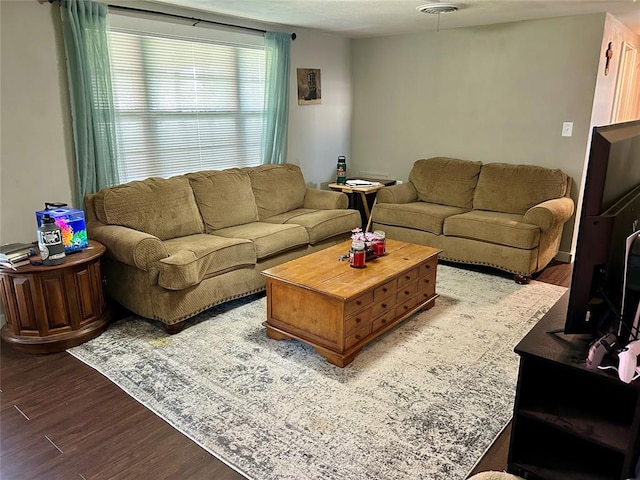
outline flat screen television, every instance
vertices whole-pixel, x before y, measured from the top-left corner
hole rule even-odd
[[[579,225],[564,333],[569,334],[590,334],[595,337],[610,331],[628,338],[631,324],[636,313],[638,297],[634,295],[625,295],[626,280],[631,273],[637,274],[638,266],[632,271],[627,268],[628,251],[635,244],[635,252],[640,248],[640,239],[635,242],[634,237],[640,228],[640,120],[593,128],[580,215]],[[623,309],[623,297],[626,303]]]

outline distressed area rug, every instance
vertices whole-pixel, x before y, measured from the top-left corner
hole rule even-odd
[[[117,322],[98,338],[69,350],[71,354],[96,369],[136,399],[234,469],[251,479],[404,480],[464,479],[511,418],[519,359],[512,349],[567,289],[534,281],[528,285],[518,285],[510,279],[439,264],[435,307],[417,314],[365,347],[350,365],[342,369],[327,362],[310,347],[296,341],[268,340],[262,323],[266,318],[266,297],[255,296],[216,307],[191,320],[183,332],[169,337],[158,323],[133,317]]]

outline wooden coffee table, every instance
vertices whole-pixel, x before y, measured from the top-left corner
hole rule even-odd
[[[365,345],[421,309],[432,308],[438,295],[435,291],[437,263],[439,249],[387,239],[387,255],[368,262],[365,268],[356,269],[349,266],[348,260],[340,261],[340,257],[348,252],[351,242],[345,242],[263,271],[266,277],[267,307],[267,319],[264,323],[268,337],[279,340],[297,339],[310,345],[330,362],[340,367],[348,365]]]

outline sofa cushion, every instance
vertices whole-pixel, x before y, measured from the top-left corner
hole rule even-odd
[[[270,164],[246,169],[250,177],[254,196],[257,206],[259,221],[303,206],[306,192],[306,186],[300,167],[289,164]]]
[[[216,231],[214,235],[233,238],[244,238],[252,241],[254,246],[256,257],[260,260],[285,251],[307,245],[309,240],[308,235],[304,227],[297,225],[286,225],[258,222],[250,223],[221,229]]]
[[[188,179],[183,176],[166,179],[154,177],[141,181],[136,181],[102,190],[96,194],[94,201],[96,215],[101,222],[110,225],[120,225],[153,235],[163,240],[202,233],[204,229],[201,217]]]
[[[256,204],[251,185],[251,181],[247,172],[239,169],[230,169],[218,171],[210,171],[189,175],[189,180],[195,196],[207,233],[226,227],[257,221],[258,215]]]
[[[168,240],[163,243],[170,256],[160,261],[158,284],[164,288],[171,290],[179,290],[196,285],[206,278],[244,267],[253,267],[257,260],[254,248],[251,241],[243,239],[220,237],[208,234],[197,234]]]
[[[415,202],[404,204],[386,204],[378,203],[375,207],[373,213],[373,219],[376,223],[393,226],[403,227],[430,232],[438,235],[443,233],[443,222],[447,217],[469,211],[466,209],[456,207],[424,202]]]
[[[435,157],[428,159],[422,159],[415,162],[409,175],[409,180],[417,190],[418,197],[421,201],[469,209],[472,207],[474,192],[482,163],[444,157]]]
[[[538,247],[540,236],[540,229],[534,225],[523,223],[523,215],[476,210],[452,216],[445,219],[443,231],[446,236],[455,236],[523,249],[532,249]]]
[[[361,227],[361,219],[360,215],[356,210],[342,209],[319,210],[309,209],[297,209],[265,219],[264,222],[280,224],[294,224],[303,226],[307,231],[309,238],[309,243],[313,245],[331,237],[351,232],[354,228]]]
[[[547,200],[562,197],[567,193],[568,184],[566,174],[560,170],[531,165],[520,165],[501,163],[489,163],[482,166],[473,201],[473,209],[519,214],[523,214],[531,207]]]

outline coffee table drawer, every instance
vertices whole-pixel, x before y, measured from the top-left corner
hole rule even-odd
[[[398,304],[395,311],[397,317],[404,315],[408,311],[415,307],[422,299],[421,295],[415,295],[415,296],[407,299],[403,302]]]
[[[368,308],[364,310],[359,312],[358,312],[345,320],[345,334],[349,334],[354,331],[359,329],[370,322],[372,317],[372,308]]]
[[[373,294],[373,302],[377,302],[382,299],[394,294],[397,289],[397,279],[394,279],[374,289]]]
[[[418,289],[418,282],[412,282],[414,283],[404,285],[398,289],[396,300],[397,304],[400,304],[404,302],[409,298],[413,296],[417,293]]]
[[[430,296],[434,295],[435,293],[436,278],[435,271],[433,271],[418,280],[418,291],[426,293]]]
[[[423,291],[419,291],[415,298],[416,300],[416,304],[419,303],[427,301],[431,299],[435,296],[435,288],[433,289],[428,291],[424,290]]]
[[[357,331],[352,334],[345,337],[345,343],[344,348],[347,349],[353,346],[359,342],[367,337],[371,332],[371,324],[367,324],[366,326]]]
[[[371,311],[372,313],[370,317],[375,318],[389,310],[393,309],[396,304],[395,299],[392,295],[391,297],[385,299],[373,305]]]
[[[386,326],[394,322],[395,316],[395,309],[391,309],[391,310],[377,318],[373,321],[372,326],[372,331],[375,332]]]
[[[398,276],[397,279],[398,289],[402,288],[406,284],[412,282],[418,278],[419,268],[415,268],[408,271]]]
[[[373,292],[369,291],[345,303],[344,312],[345,317],[350,315],[355,312],[360,310],[371,304],[372,300],[372,293]]]
[[[435,274],[437,269],[437,259],[433,259],[424,263],[419,266],[419,276],[421,277],[429,274],[434,276],[435,278]]]

